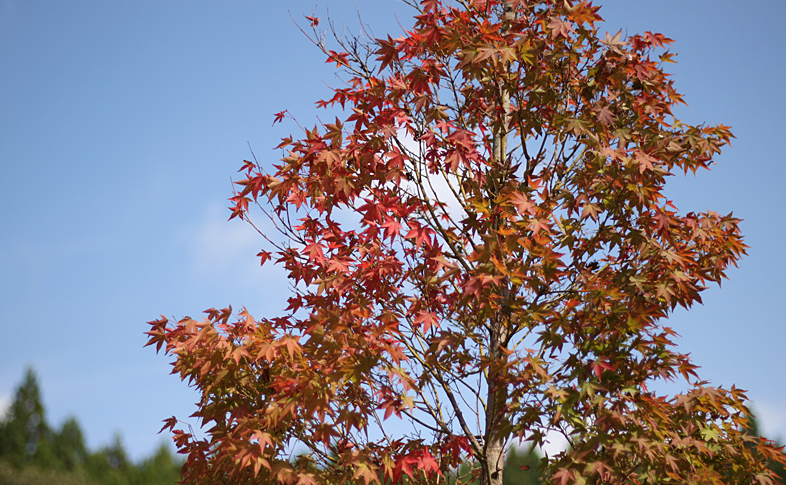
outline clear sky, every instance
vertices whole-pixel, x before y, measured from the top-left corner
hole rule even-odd
[[[260,271],[255,255],[263,243],[249,228],[236,221],[226,222],[231,179],[252,150],[267,163],[275,162],[278,139],[296,131],[294,124],[272,125],[273,113],[287,109],[304,125],[313,125],[318,114],[312,102],[329,95],[327,85],[339,85],[330,66],[294,25],[288,11],[304,25],[316,6],[312,1],[88,1],[0,0],[0,393],[0,402],[7,405],[28,364],[38,371],[50,422],[57,425],[73,414],[83,426],[90,448],[106,445],[119,432],[133,459],[146,457],[164,437],[156,434],[164,418],[191,414],[196,395],[169,372],[168,358],[143,348],[148,319],[199,315],[207,307],[247,306],[254,314],[271,316],[284,306],[280,274]],[[690,106],[678,112],[686,122],[730,124],[737,138],[712,171],[673,179],[669,194],[682,211],[713,210],[742,217],[749,253],[726,283],[705,293],[704,305],[674,316],[670,323],[682,336],[678,345],[702,367],[700,375],[714,384],[746,388],[768,436],[786,438],[786,327],[782,310],[786,285],[786,257],[783,252],[786,161],[784,154],[786,54],[783,38],[786,3],[781,0],[659,0],[606,0],[601,11],[610,32],[658,31],[674,39],[679,63],[669,68]],[[399,24],[410,25],[413,10],[396,0],[331,0],[316,7],[317,15],[357,31],[358,11],[377,37],[401,34]]]

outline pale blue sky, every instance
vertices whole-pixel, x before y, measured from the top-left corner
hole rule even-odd
[[[230,182],[251,148],[266,162],[277,161],[272,146],[297,129],[291,124],[271,126],[274,113],[288,108],[305,125],[313,125],[317,115],[313,102],[329,95],[326,84],[338,85],[331,68],[291,22],[288,10],[298,19],[315,11],[311,1],[86,1],[0,0],[0,312],[0,402],[8,402],[27,365],[34,365],[40,377],[50,421],[58,426],[69,414],[78,417],[93,448],[109,443],[118,431],[135,460],[149,454],[164,437],[156,435],[164,418],[191,414],[195,395],[169,373],[168,359],[143,346],[145,322],[164,314],[171,317],[194,316],[212,306],[246,306],[258,315],[276,313],[285,295],[275,274],[260,272],[255,255],[262,243],[242,222],[226,222]],[[614,1],[599,2],[610,32],[655,30],[675,39],[679,64],[671,67],[678,88],[691,106],[679,112],[686,121],[730,124],[737,138],[712,171],[674,180],[669,192],[680,209],[731,212],[745,220],[742,226],[751,250],[727,283],[705,293],[705,305],[672,318],[672,325],[681,333],[680,348],[693,355],[702,376],[716,384],[747,388],[767,433],[786,438],[786,370],[782,353],[786,336],[782,306],[786,282],[783,246],[786,169],[783,156],[786,52],[782,36],[786,5],[783,1]],[[357,8],[377,36],[401,33],[394,14],[408,25],[413,11],[396,0],[331,1],[318,5],[316,13],[357,30]]]

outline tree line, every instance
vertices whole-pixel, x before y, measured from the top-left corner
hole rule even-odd
[[[22,381],[16,391],[14,400],[4,416],[0,416],[0,483],[11,485],[59,484],[64,485],[169,485],[179,481],[182,461],[175,457],[168,447],[163,443],[153,455],[136,463],[129,459],[118,434],[112,443],[95,451],[87,450],[81,426],[75,418],[69,418],[57,429],[48,423],[37,376],[32,368],[28,368]]]
[[[32,485],[57,483],[63,485],[167,485],[179,482],[182,463],[163,443],[153,455],[134,464],[128,457],[118,434],[112,443],[94,452],[87,449],[81,427],[74,417],[69,418],[56,430],[46,420],[46,415],[38,380],[33,369],[28,367],[23,380],[16,390],[15,399],[0,421],[0,483],[11,485]],[[542,458],[537,451],[513,446],[506,453],[503,485],[536,485],[546,481],[540,466]],[[467,465],[461,465],[448,480],[451,485],[458,483],[475,483],[477,472]],[[786,483],[786,471],[781,463],[773,462],[770,467],[778,476],[781,482]],[[751,418],[748,433],[759,437],[757,421]]]
[[[135,464],[128,457],[119,435],[116,435],[112,443],[93,452],[87,450],[81,426],[73,416],[65,420],[58,429],[48,424],[38,379],[34,370],[28,368],[22,381],[16,389],[14,400],[4,415],[0,415],[0,485],[37,485],[41,484],[80,485],[167,485],[179,482],[182,462],[173,455],[168,447],[163,443],[153,455]],[[541,476],[538,467],[540,456],[532,448],[525,452],[511,447],[506,462],[505,485],[534,485],[540,482]],[[457,470],[451,482],[465,483],[471,481],[472,469],[464,466]]]

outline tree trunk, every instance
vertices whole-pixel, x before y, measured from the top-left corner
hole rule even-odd
[[[487,375],[487,386],[488,390],[485,423],[484,448],[484,457],[481,461],[482,472],[481,485],[502,485],[505,454],[506,436],[500,433],[498,425],[508,399],[507,386],[498,379],[498,370],[490,368]],[[510,97],[504,86],[499,94],[500,108],[503,114],[503,127],[494,133],[492,152],[494,163],[489,175],[493,180],[487,181],[493,193],[504,185],[505,179],[509,175],[507,167],[507,148],[508,126],[510,122]],[[507,344],[510,330],[508,325],[509,319],[509,304],[510,292],[507,281],[501,285],[499,297],[500,307],[490,326],[488,345],[489,356],[493,362],[501,362],[508,358],[503,351]],[[514,18],[514,8],[506,2],[501,20]]]
[[[498,424],[507,401],[507,386],[502,382],[498,382],[498,372],[493,368],[489,370],[487,380],[488,392],[485,422],[485,434],[484,438],[485,460],[481,461],[482,469],[481,485],[502,485],[505,454],[506,436],[500,433]],[[507,325],[508,319],[501,308],[492,325],[489,341],[489,354],[493,361],[499,362],[507,358],[502,350],[507,342],[509,331]],[[504,294],[500,295],[504,301],[508,295]]]
[[[484,438],[484,460],[481,460],[482,473],[480,485],[502,485],[503,471],[505,464],[505,443],[507,437],[499,432],[499,422],[508,400],[508,390],[506,385],[498,379],[498,371],[490,367],[486,383],[489,392],[486,401],[486,426]],[[508,126],[510,122],[510,96],[504,86],[499,94],[500,108],[502,112],[503,127],[494,133],[493,155],[494,161],[493,168],[488,172],[492,179],[498,178],[498,180],[489,180],[489,186],[494,192],[504,185],[505,178],[509,176],[507,165]],[[507,280],[501,285],[499,297],[500,307],[491,324],[488,343],[489,356],[494,363],[508,359],[503,350],[507,345],[510,329],[508,325],[510,312],[509,308],[510,290]],[[511,20],[515,15],[512,5],[506,3],[500,20]]]

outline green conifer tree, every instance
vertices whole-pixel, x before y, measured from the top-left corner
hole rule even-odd
[[[130,462],[119,435],[115,435],[112,444],[103,448],[95,453],[88,455],[85,466],[86,471],[88,476],[100,483],[108,485],[130,485],[136,483],[136,469]]]
[[[182,465],[181,461],[176,459],[166,444],[162,443],[157,452],[151,457],[145,460],[139,465],[140,473],[140,484],[151,485],[170,485],[180,481],[180,469]]]
[[[14,400],[4,419],[0,424],[0,458],[8,462],[17,468],[25,465],[34,463],[40,466],[52,465],[51,461],[55,459],[50,444],[52,433],[45,420],[44,409],[37,376],[32,368],[27,368],[23,381],[17,389]]]
[[[81,428],[75,418],[71,417],[64,422],[59,432],[54,435],[54,450],[57,457],[63,468],[70,471],[81,467],[85,462],[87,456],[87,452]]]
[[[181,462],[174,457],[168,447],[162,445],[154,455],[138,464],[133,463],[128,457],[120,436],[116,436],[111,444],[93,453],[88,452],[81,427],[74,417],[67,419],[57,431],[53,431],[45,419],[45,410],[37,376],[32,368],[27,368],[24,378],[16,391],[14,400],[5,416],[0,416],[0,485],[168,485],[176,483],[180,478]]]

